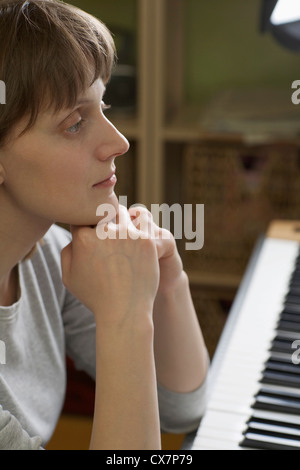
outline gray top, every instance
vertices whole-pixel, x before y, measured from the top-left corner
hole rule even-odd
[[[77,369],[87,372],[91,377],[95,379],[95,324],[93,314],[75,299],[64,287],[61,280],[60,252],[62,248],[71,241],[71,235],[66,230],[54,225],[45,236],[43,246],[39,245],[34,257],[19,264],[19,273],[21,296],[17,303],[9,307],[0,307],[0,338],[1,346],[0,369],[0,449],[23,449],[36,450],[43,449],[51,437],[60,415],[65,398],[66,382],[66,354],[73,360]],[[183,394],[168,391],[158,384],[158,391],[161,425],[162,431],[185,433],[197,428],[205,408],[206,382],[199,389],[191,393]]]

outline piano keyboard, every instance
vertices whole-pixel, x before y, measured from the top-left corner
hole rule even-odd
[[[295,364],[293,342],[300,339],[300,268],[299,241],[265,238],[261,243],[244,279],[228,319],[212,363],[208,394],[208,406],[193,443],[192,450],[247,450],[252,449],[283,450],[300,449],[300,364]]]

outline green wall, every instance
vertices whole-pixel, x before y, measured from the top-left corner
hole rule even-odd
[[[277,86],[289,89],[293,80],[300,79],[300,56],[284,48],[269,34],[261,34],[259,30],[262,0],[186,0],[185,27],[186,32],[185,55],[185,70],[186,96],[189,101],[206,101],[215,93],[225,88],[260,87]]]
[[[277,43],[270,34],[263,34],[259,32],[261,0],[183,0],[185,9],[184,17],[185,35],[185,65],[184,69],[185,85],[185,94],[187,101],[203,103],[210,99],[215,93],[227,88],[260,87],[277,86],[289,89],[293,80],[300,79],[300,56],[287,50]],[[97,16],[110,26],[118,28],[126,28],[136,33],[137,27],[137,0],[69,0],[72,4],[76,5]]]

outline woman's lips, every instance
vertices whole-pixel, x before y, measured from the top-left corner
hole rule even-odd
[[[109,176],[109,177],[104,180],[100,182],[95,184],[94,187],[109,187],[114,186],[117,182],[117,178],[114,172]]]

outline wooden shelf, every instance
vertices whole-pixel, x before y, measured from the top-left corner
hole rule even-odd
[[[185,106],[172,118],[169,121],[163,128],[161,134],[161,139],[167,142],[176,142],[189,143],[194,141],[207,140],[231,141],[239,143],[243,141],[243,136],[237,133],[229,132],[223,133],[210,131],[202,126],[201,121],[201,108],[199,104],[198,106]]]
[[[251,142],[258,143],[269,143],[273,141],[285,143],[299,144],[300,138],[300,127],[296,113],[297,109],[293,109],[294,113],[290,118],[283,115],[281,120],[276,118],[272,121],[266,119],[264,127],[263,119],[254,120],[254,123],[251,129],[251,118],[248,123],[246,119],[240,118],[240,130],[234,132],[229,115],[226,123],[226,116],[222,110],[215,110],[215,114],[205,106],[197,105],[184,105],[175,113],[169,117],[160,134],[160,139],[170,142],[189,142],[197,140],[215,141],[239,143]],[[245,101],[249,93],[249,101],[254,90],[243,93]],[[277,133],[276,128],[282,128],[288,132]],[[246,110],[241,107],[240,114],[246,114]],[[275,128],[275,133],[271,131],[272,124]],[[219,108],[222,108],[222,100],[221,98]],[[215,108],[217,108],[217,100],[215,100]],[[224,130],[219,126],[223,124]]]

